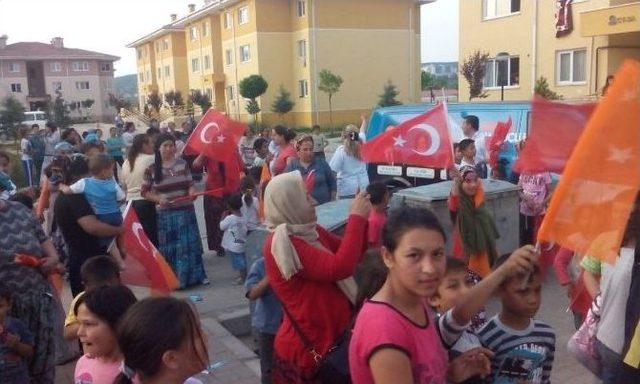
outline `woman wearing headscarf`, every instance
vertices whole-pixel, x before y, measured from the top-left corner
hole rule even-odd
[[[454,256],[466,260],[470,270],[481,277],[487,276],[491,271],[491,266],[497,258],[496,240],[499,236],[494,220],[485,204],[482,183],[473,167],[463,167],[460,171],[460,177],[456,179],[448,203],[455,229],[454,236],[454,246],[452,251]]]
[[[265,218],[270,233],[265,240],[263,252],[269,284],[281,302],[285,315],[275,339],[274,365],[272,375],[274,383],[314,383],[313,374],[317,366],[313,355],[306,346],[293,324],[297,327],[312,344],[315,352],[323,356],[349,325],[356,292],[355,283],[351,277],[366,248],[367,217],[371,207],[367,193],[360,193],[354,200],[343,237],[339,238],[318,225],[315,211],[300,172],[295,171],[275,176],[267,186],[265,196]]]
[[[141,186],[141,194],[145,198],[156,203],[159,251],[169,263],[180,282],[180,289],[199,284],[209,284],[206,276],[202,259],[203,250],[192,198],[188,196],[194,193],[192,176],[187,162],[181,158],[176,157],[175,138],[170,134],[166,133],[158,136],[155,145],[155,161],[145,172],[144,182]]]
[[[329,164],[331,168],[337,175],[337,198],[351,198],[355,196],[358,190],[361,191],[365,190],[369,183],[366,163],[361,159],[361,152],[362,140],[359,133],[359,129],[354,125],[350,124],[346,126],[342,136],[343,144],[337,148]]]

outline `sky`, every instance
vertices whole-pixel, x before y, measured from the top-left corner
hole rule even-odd
[[[135,51],[124,46],[169,22],[171,13],[177,13],[179,18],[187,13],[189,3],[196,3],[199,9],[204,0],[15,0],[0,0],[0,35],[5,34],[9,36],[8,43],[33,41],[47,43],[55,36],[64,37],[64,46],[100,52],[121,57],[115,64],[116,76],[136,73]],[[421,10],[422,20],[422,61],[457,61],[458,31],[458,0],[439,0],[434,3],[423,5]]]

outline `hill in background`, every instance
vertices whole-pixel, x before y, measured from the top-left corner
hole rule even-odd
[[[131,74],[114,78],[114,89],[116,94],[122,96],[127,99],[131,99],[133,102],[137,103],[138,96],[137,87],[137,78],[136,74]]]

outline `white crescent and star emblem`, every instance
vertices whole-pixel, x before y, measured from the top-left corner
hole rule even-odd
[[[133,233],[136,237],[139,243],[144,249],[148,251],[149,249],[146,245],[142,240],[140,235],[140,231],[143,230],[142,225],[138,222],[134,222],[136,223],[133,223],[131,228]]]
[[[220,128],[218,124],[216,122],[213,122],[206,124],[203,128],[200,133],[200,138],[202,142],[207,144],[211,143],[211,139],[206,136],[208,132],[211,127],[215,127],[216,131],[220,133]],[[218,137],[218,142],[220,142],[219,139]]]
[[[409,129],[409,132],[413,130],[418,130],[426,133],[430,136],[431,140],[431,146],[425,151],[417,151],[416,149],[412,149],[413,152],[419,155],[424,156],[431,156],[435,154],[438,150],[440,146],[440,140],[441,142],[440,136],[437,130],[432,126],[428,124],[422,123]]]
[[[225,136],[221,134],[220,133],[217,137],[217,142],[219,143],[223,143],[225,140]]]

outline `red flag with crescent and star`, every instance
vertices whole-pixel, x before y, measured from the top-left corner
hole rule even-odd
[[[426,167],[449,168],[453,166],[454,162],[452,142],[448,124],[448,118],[445,104],[440,104],[427,112],[411,119],[381,134],[364,144],[362,148],[362,157],[366,162],[377,163],[401,164]]]
[[[185,147],[185,154],[203,154],[208,157],[220,161],[225,161],[232,157],[237,150],[237,146],[240,138],[245,132],[247,128],[245,124],[232,120],[228,116],[213,109],[209,109],[199,122],[187,141]]]
[[[121,274],[121,279],[123,283],[132,285],[148,287],[154,291],[167,293],[172,291],[179,287],[179,282],[171,268],[156,248],[151,242],[144,231],[136,213],[132,207],[130,202],[125,210],[123,224],[125,231],[122,235],[123,245],[126,250],[125,267]]]

